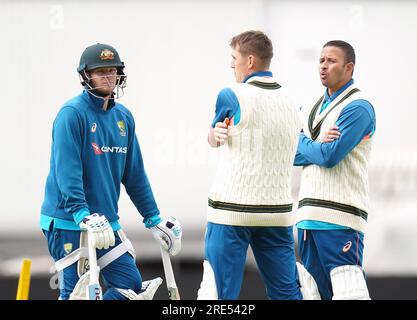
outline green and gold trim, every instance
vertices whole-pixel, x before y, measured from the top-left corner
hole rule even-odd
[[[355,216],[357,216],[365,220],[366,221],[368,217],[368,213],[360,209],[353,206],[348,205],[330,201],[317,199],[307,198],[305,198],[300,201],[299,202],[298,208],[305,207],[305,206],[320,207],[336,210],[351,214]]]
[[[286,213],[292,211],[292,204],[278,205],[249,205],[230,203],[215,201],[208,199],[208,206],[214,209],[231,211],[251,213]]]
[[[314,106],[309,116],[308,123],[309,129],[311,136],[312,140],[316,140],[320,133],[323,122],[333,109],[334,109],[344,101],[355,93],[361,91],[357,88],[354,88],[350,91],[342,98],[335,104],[329,108],[326,115],[318,122],[314,128],[313,127],[313,123],[314,121],[319,107],[324,98],[324,96],[322,96]]]
[[[281,88],[281,84],[280,86],[277,82],[265,82],[254,80],[256,81],[251,81],[247,83],[249,84],[263,89],[274,90]]]

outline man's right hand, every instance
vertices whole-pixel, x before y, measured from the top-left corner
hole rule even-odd
[[[92,244],[98,249],[107,249],[111,246],[115,246],[115,238],[114,233],[108,221],[105,216],[95,213],[85,217],[79,225],[82,230],[87,230],[88,236],[92,238]]]
[[[335,126],[332,126],[325,134],[322,138],[321,141],[323,143],[327,143],[332,142],[340,137],[341,133],[337,130],[340,128],[335,125]]]
[[[218,144],[218,146],[223,145],[226,141],[228,137],[228,126],[230,121],[227,117],[223,122],[217,122],[214,129],[214,136],[215,140]]]

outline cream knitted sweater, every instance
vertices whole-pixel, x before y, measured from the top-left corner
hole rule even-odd
[[[231,88],[238,98],[241,111],[241,119],[237,126],[229,126],[229,137],[227,142],[222,148],[222,157],[211,189],[209,193],[208,208],[208,221],[220,224],[242,226],[289,226],[293,224],[291,186],[291,180],[294,160],[301,124],[299,112],[295,106],[285,97],[279,85],[272,78],[258,77],[253,77],[246,83],[235,84]]]
[[[342,161],[332,168],[321,167],[313,164],[303,167],[299,197],[299,206],[296,216],[296,221],[309,220],[314,220],[338,224],[352,228],[359,231],[364,232],[369,209],[368,162],[371,150],[373,138],[371,137],[361,141]],[[320,141],[325,134],[336,122],[343,108],[353,101],[359,99],[366,99],[360,91],[351,85],[343,92],[319,115],[318,108],[312,107],[303,114],[304,123],[303,128],[304,133],[307,137],[312,138],[312,128],[319,129],[318,123],[322,121],[320,130],[315,130],[318,135],[315,140]],[[350,95],[351,90],[357,91]]]

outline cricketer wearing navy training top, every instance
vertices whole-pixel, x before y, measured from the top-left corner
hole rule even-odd
[[[132,201],[143,217],[143,222],[163,248],[174,256],[180,251],[182,231],[179,222],[173,218],[162,219],[155,200],[145,169],[139,144],[135,132],[135,122],[130,110],[114,100],[121,96],[126,83],[124,65],[114,47],[104,44],[95,44],[86,48],[81,56],[78,71],[84,90],[81,94],[64,103],[57,115],[53,124],[50,169],[46,182],[44,201],[41,208],[40,225],[47,239],[49,251],[54,260],[59,273],[60,299],[86,299],[86,288],[89,272],[85,271],[88,255],[86,234],[97,250],[98,265],[107,290],[102,299],[125,299],[138,300],[151,299],[162,281],[160,277],[144,283],[135,262],[135,255],[132,245],[123,232],[119,223],[118,202],[122,183]]]
[[[300,135],[295,165],[303,166],[297,214],[298,242],[299,254],[303,265],[298,265],[300,278],[305,290],[313,292],[306,293],[312,298],[333,299],[370,299],[363,269],[364,234],[369,208],[368,163],[376,125],[374,108],[365,94],[355,86],[352,76],[355,64],[355,52],[351,45],[343,41],[336,40],[327,42],[322,49],[319,66],[320,80],[326,88],[324,95],[312,106],[303,110],[303,129]],[[318,287],[308,288],[310,282],[305,280],[312,275]]]

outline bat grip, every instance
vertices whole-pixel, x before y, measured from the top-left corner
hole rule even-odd
[[[89,233],[88,235],[88,244],[89,260],[90,280],[90,284],[94,284],[98,283],[98,278],[99,278],[98,274],[96,250],[95,246],[92,243],[91,237],[92,237]]]
[[[164,269],[165,276],[167,284],[168,285],[172,286],[172,285],[176,286],[172,268],[170,257],[168,252],[161,247],[160,246],[162,260]]]
[[[164,269],[165,276],[169,297],[170,300],[180,300],[180,297],[177,285],[176,286],[175,278],[172,267],[170,257],[168,252],[161,247],[160,246],[161,251],[161,255]]]

